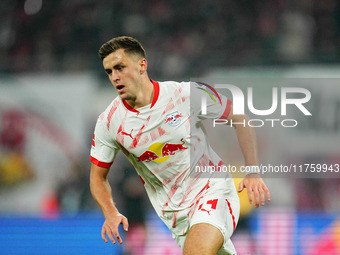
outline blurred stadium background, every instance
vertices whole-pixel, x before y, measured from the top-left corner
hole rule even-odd
[[[239,78],[248,77],[253,81],[260,77],[299,79],[313,93],[310,105],[313,115],[308,119],[298,117],[302,124],[295,130],[257,128],[261,162],[274,164],[311,163],[340,164],[340,83],[340,3],[335,0],[284,0],[242,1],[220,0],[159,1],[57,0],[1,0],[0,5],[0,189],[0,254],[121,254],[142,255],[146,254],[169,255],[181,254],[170,233],[154,214],[133,169],[120,154],[109,177],[117,204],[130,220],[131,228],[123,246],[106,244],[101,240],[100,233],[103,217],[89,192],[89,151],[96,118],[116,95],[107,79],[97,52],[101,44],[115,36],[124,35],[134,36],[142,42],[148,54],[150,76],[156,80],[189,80],[193,77],[237,83]],[[307,175],[298,178],[294,176],[266,179],[272,193],[272,203],[256,211],[247,204],[245,194],[241,194],[242,216],[233,238],[239,254],[280,255],[340,255],[340,183],[338,174],[321,178],[311,178]],[[220,133],[213,131],[212,140],[217,140],[218,151],[227,162],[241,164],[240,151],[234,150],[236,142],[232,132],[225,134],[226,148],[219,142]],[[258,101],[263,102],[270,100],[270,85],[258,84]]]

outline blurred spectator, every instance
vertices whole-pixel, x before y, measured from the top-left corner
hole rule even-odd
[[[26,145],[26,140],[27,122],[25,116],[22,112],[15,110],[5,110],[0,116],[0,187],[10,187],[22,182],[29,180],[35,175],[32,171],[31,166],[24,154],[24,150]]]
[[[90,205],[89,200],[93,200],[89,196],[90,192],[89,187],[89,177],[87,173],[86,169],[83,165],[78,162],[73,162],[73,163],[69,172],[70,174],[63,179],[63,180],[59,182],[56,192],[57,196],[57,200],[60,207],[60,212],[64,213],[68,213],[75,214],[85,210]]]

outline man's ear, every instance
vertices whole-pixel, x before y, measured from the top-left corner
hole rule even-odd
[[[140,74],[144,74],[146,72],[147,68],[147,60],[145,58],[141,58],[143,59],[140,59]]]

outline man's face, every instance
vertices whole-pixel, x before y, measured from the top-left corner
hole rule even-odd
[[[146,71],[146,61],[145,59],[132,54],[126,53],[124,49],[119,49],[105,57],[103,61],[103,65],[105,70],[108,75],[111,82],[116,89],[120,97],[125,100],[135,100],[137,95],[137,94],[141,92],[142,73]]]

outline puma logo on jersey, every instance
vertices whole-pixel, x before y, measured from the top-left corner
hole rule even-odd
[[[218,199],[212,199],[214,200],[210,200],[205,203],[200,204],[199,208],[197,209],[200,210],[208,213],[209,216],[211,212],[211,211],[216,210]]]
[[[123,135],[128,136],[132,139],[133,139],[132,134],[133,128],[130,133],[125,133],[127,132],[121,131],[122,136]]]
[[[181,118],[183,117],[182,114],[178,113],[178,111],[171,113],[166,115],[165,123],[167,123],[171,126],[173,127],[178,126],[181,122]]]

